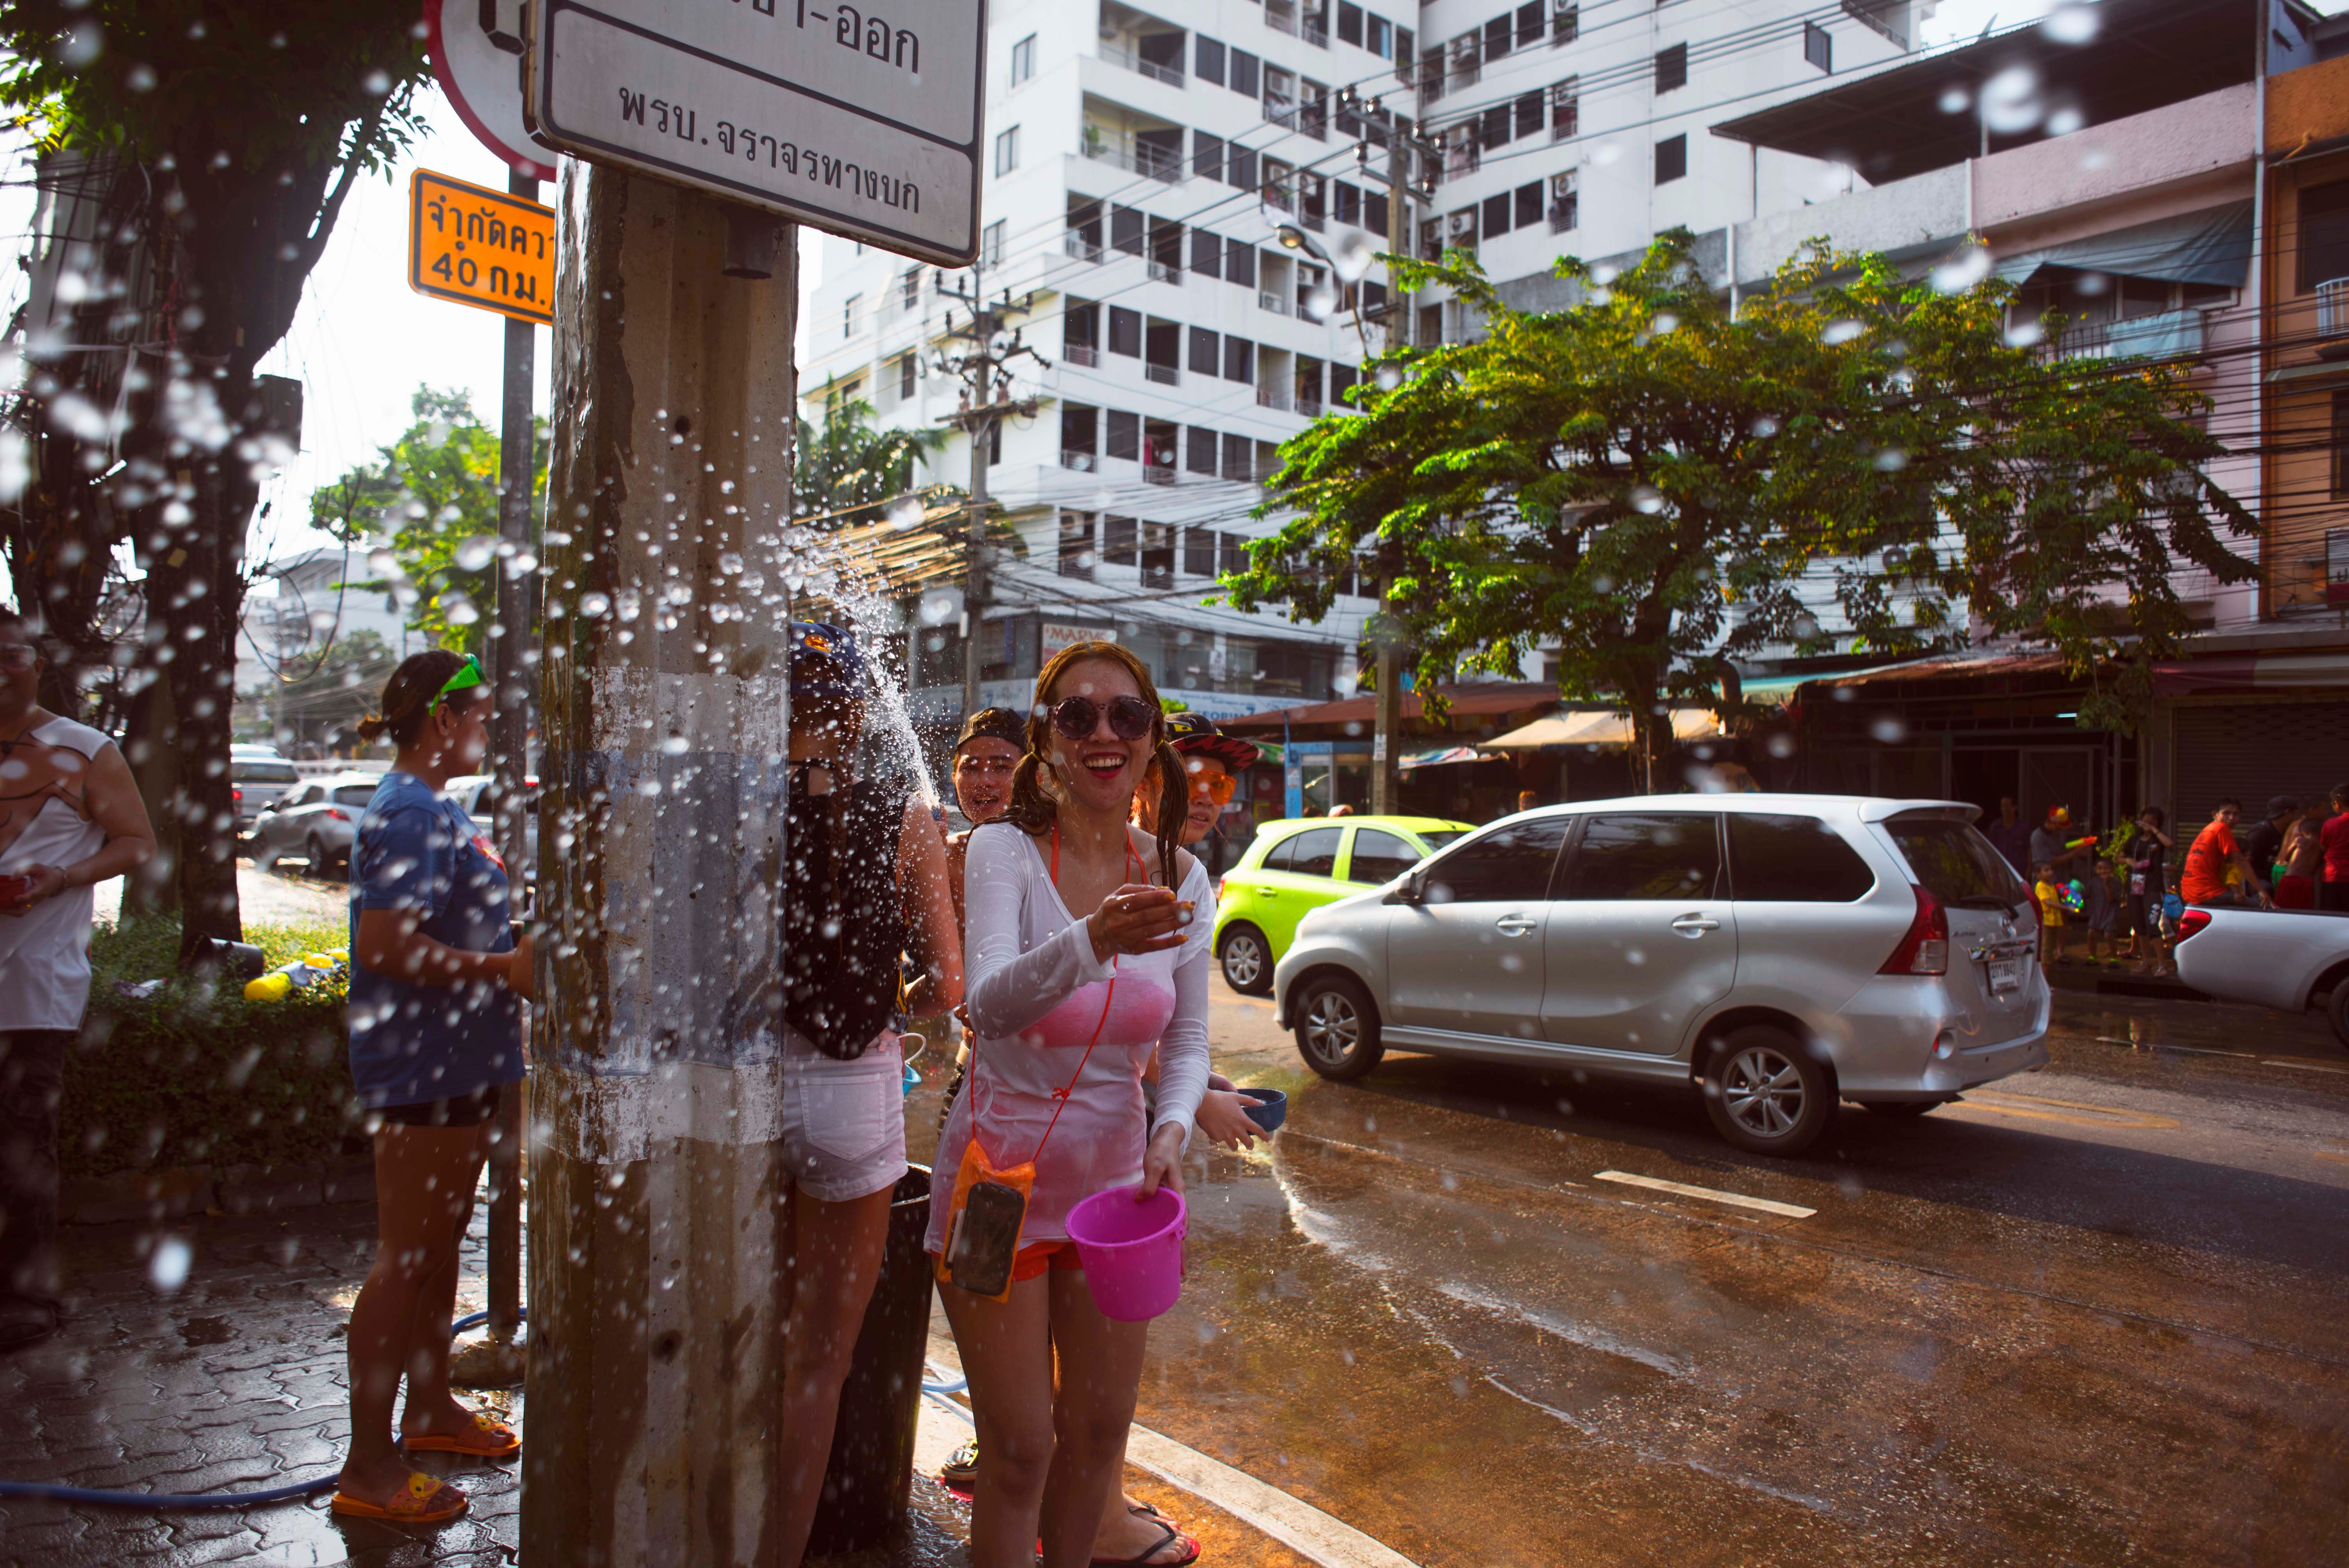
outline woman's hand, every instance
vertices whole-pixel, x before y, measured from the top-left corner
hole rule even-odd
[[[519,939],[507,958],[506,988],[523,1000],[534,1000],[534,935],[526,931]]]
[[[0,912],[14,917],[28,913],[35,905],[65,891],[67,884],[63,867],[37,862],[25,867],[15,874],[23,877],[27,884],[15,903],[0,907]]]
[[[1178,902],[1172,890],[1143,884],[1126,884],[1113,891],[1085,922],[1097,962],[1106,961],[1114,954],[1140,955],[1180,946],[1192,913],[1189,904]]]
[[[1137,1200],[1150,1198],[1162,1185],[1177,1193],[1184,1192],[1182,1163],[1185,1143],[1184,1129],[1177,1123],[1170,1122],[1161,1126],[1152,1136],[1145,1150],[1141,1184],[1137,1191]]]
[[[1263,1103],[1248,1096],[1243,1091],[1210,1089],[1204,1097],[1194,1125],[1214,1143],[1243,1152],[1263,1133],[1245,1113],[1245,1109]]]

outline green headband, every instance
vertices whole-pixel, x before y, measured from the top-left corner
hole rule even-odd
[[[434,703],[443,703],[448,696],[457,692],[483,685],[485,678],[477,656],[468,655],[464,663],[450,678],[435,696]]]

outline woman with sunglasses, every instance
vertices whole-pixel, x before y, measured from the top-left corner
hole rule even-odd
[[[969,1380],[980,1452],[971,1535],[974,1568],[1030,1568],[1040,1536],[1045,1568],[1075,1568],[1091,1561],[1097,1526],[1116,1487],[1142,1367],[1145,1326],[1104,1318],[1091,1298],[1064,1218],[1079,1200],[1111,1188],[1182,1188],[1182,1159],[1207,1077],[1207,918],[1212,894],[1205,871],[1175,841],[1186,809],[1180,762],[1163,743],[1163,715],[1146,667],[1119,645],[1088,641],[1068,646],[1045,663],[1007,819],[979,827],[969,841],[965,885],[967,1006],[978,1038],[967,1082],[938,1143],[928,1250],[943,1252],[961,1159],[971,1145],[996,1169],[1034,1164],[1008,1295],[1001,1302],[947,1284],[941,1292]],[[1133,793],[1156,769],[1164,787],[1159,832],[1146,833],[1129,823]],[[1133,1562],[1172,1566],[1196,1560],[1196,1543],[1170,1531]],[[1140,1078],[1154,1048],[1162,1055],[1162,1081],[1155,1115],[1145,1115]]]
[[[446,1523],[470,1507],[463,1491],[409,1468],[399,1449],[511,1460],[522,1446],[514,1430],[457,1402],[449,1388],[449,1361],[459,1256],[502,1090],[523,1077],[519,1003],[532,995],[532,940],[512,936],[507,872],[495,850],[444,789],[450,778],[476,771],[488,748],[492,694],[474,658],[435,649],[405,659],[385,686],[381,715],[358,726],[363,739],[390,736],[398,753],[365,810],[351,851],[350,1065],[361,1104],[373,1126],[378,1222],[377,1258],[353,1307],[348,1334],[352,1443],[331,1507],[336,1513],[409,1524]],[[408,1390],[397,1439],[392,1429],[394,1393],[405,1375]]]

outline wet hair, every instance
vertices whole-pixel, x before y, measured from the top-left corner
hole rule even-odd
[[[416,742],[442,687],[466,662],[467,655],[447,649],[431,649],[409,656],[398,666],[385,686],[378,715],[360,721],[355,729],[360,739],[371,742],[388,734],[397,747],[405,748]],[[468,700],[460,706],[469,706],[475,690],[486,693],[487,686],[454,695]]]
[[[1036,698],[1029,721],[1026,751],[1014,769],[1010,803],[1004,819],[1037,838],[1051,830],[1058,818],[1057,782],[1047,779],[1049,751],[1053,732],[1050,717],[1053,692],[1061,676],[1075,664],[1095,659],[1120,665],[1133,676],[1141,697],[1157,713],[1151,733],[1154,764],[1143,776],[1161,780],[1155,842],[1166,887],[1177,888],[1175,852],[1189,807],[1187,775],[1181,758],[1166,741],[1164,721],[1156,688],[1146,665],[1128,649],[1115,643],[1090,640],[1069,645],[1047,661],[1036,678]]]

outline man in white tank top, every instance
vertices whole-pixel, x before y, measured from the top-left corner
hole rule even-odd
[[[44,1339],[57,1327],[58,1119],[66,1051],[80,1028],[89,986],[88,946],[94,913],[93,884],[134,870],[153,853],[154,836],[129,768],[104,733],[47,711],[36,701],[42,659],[33,629],[20,615],[0,609],[0,1351]]]

